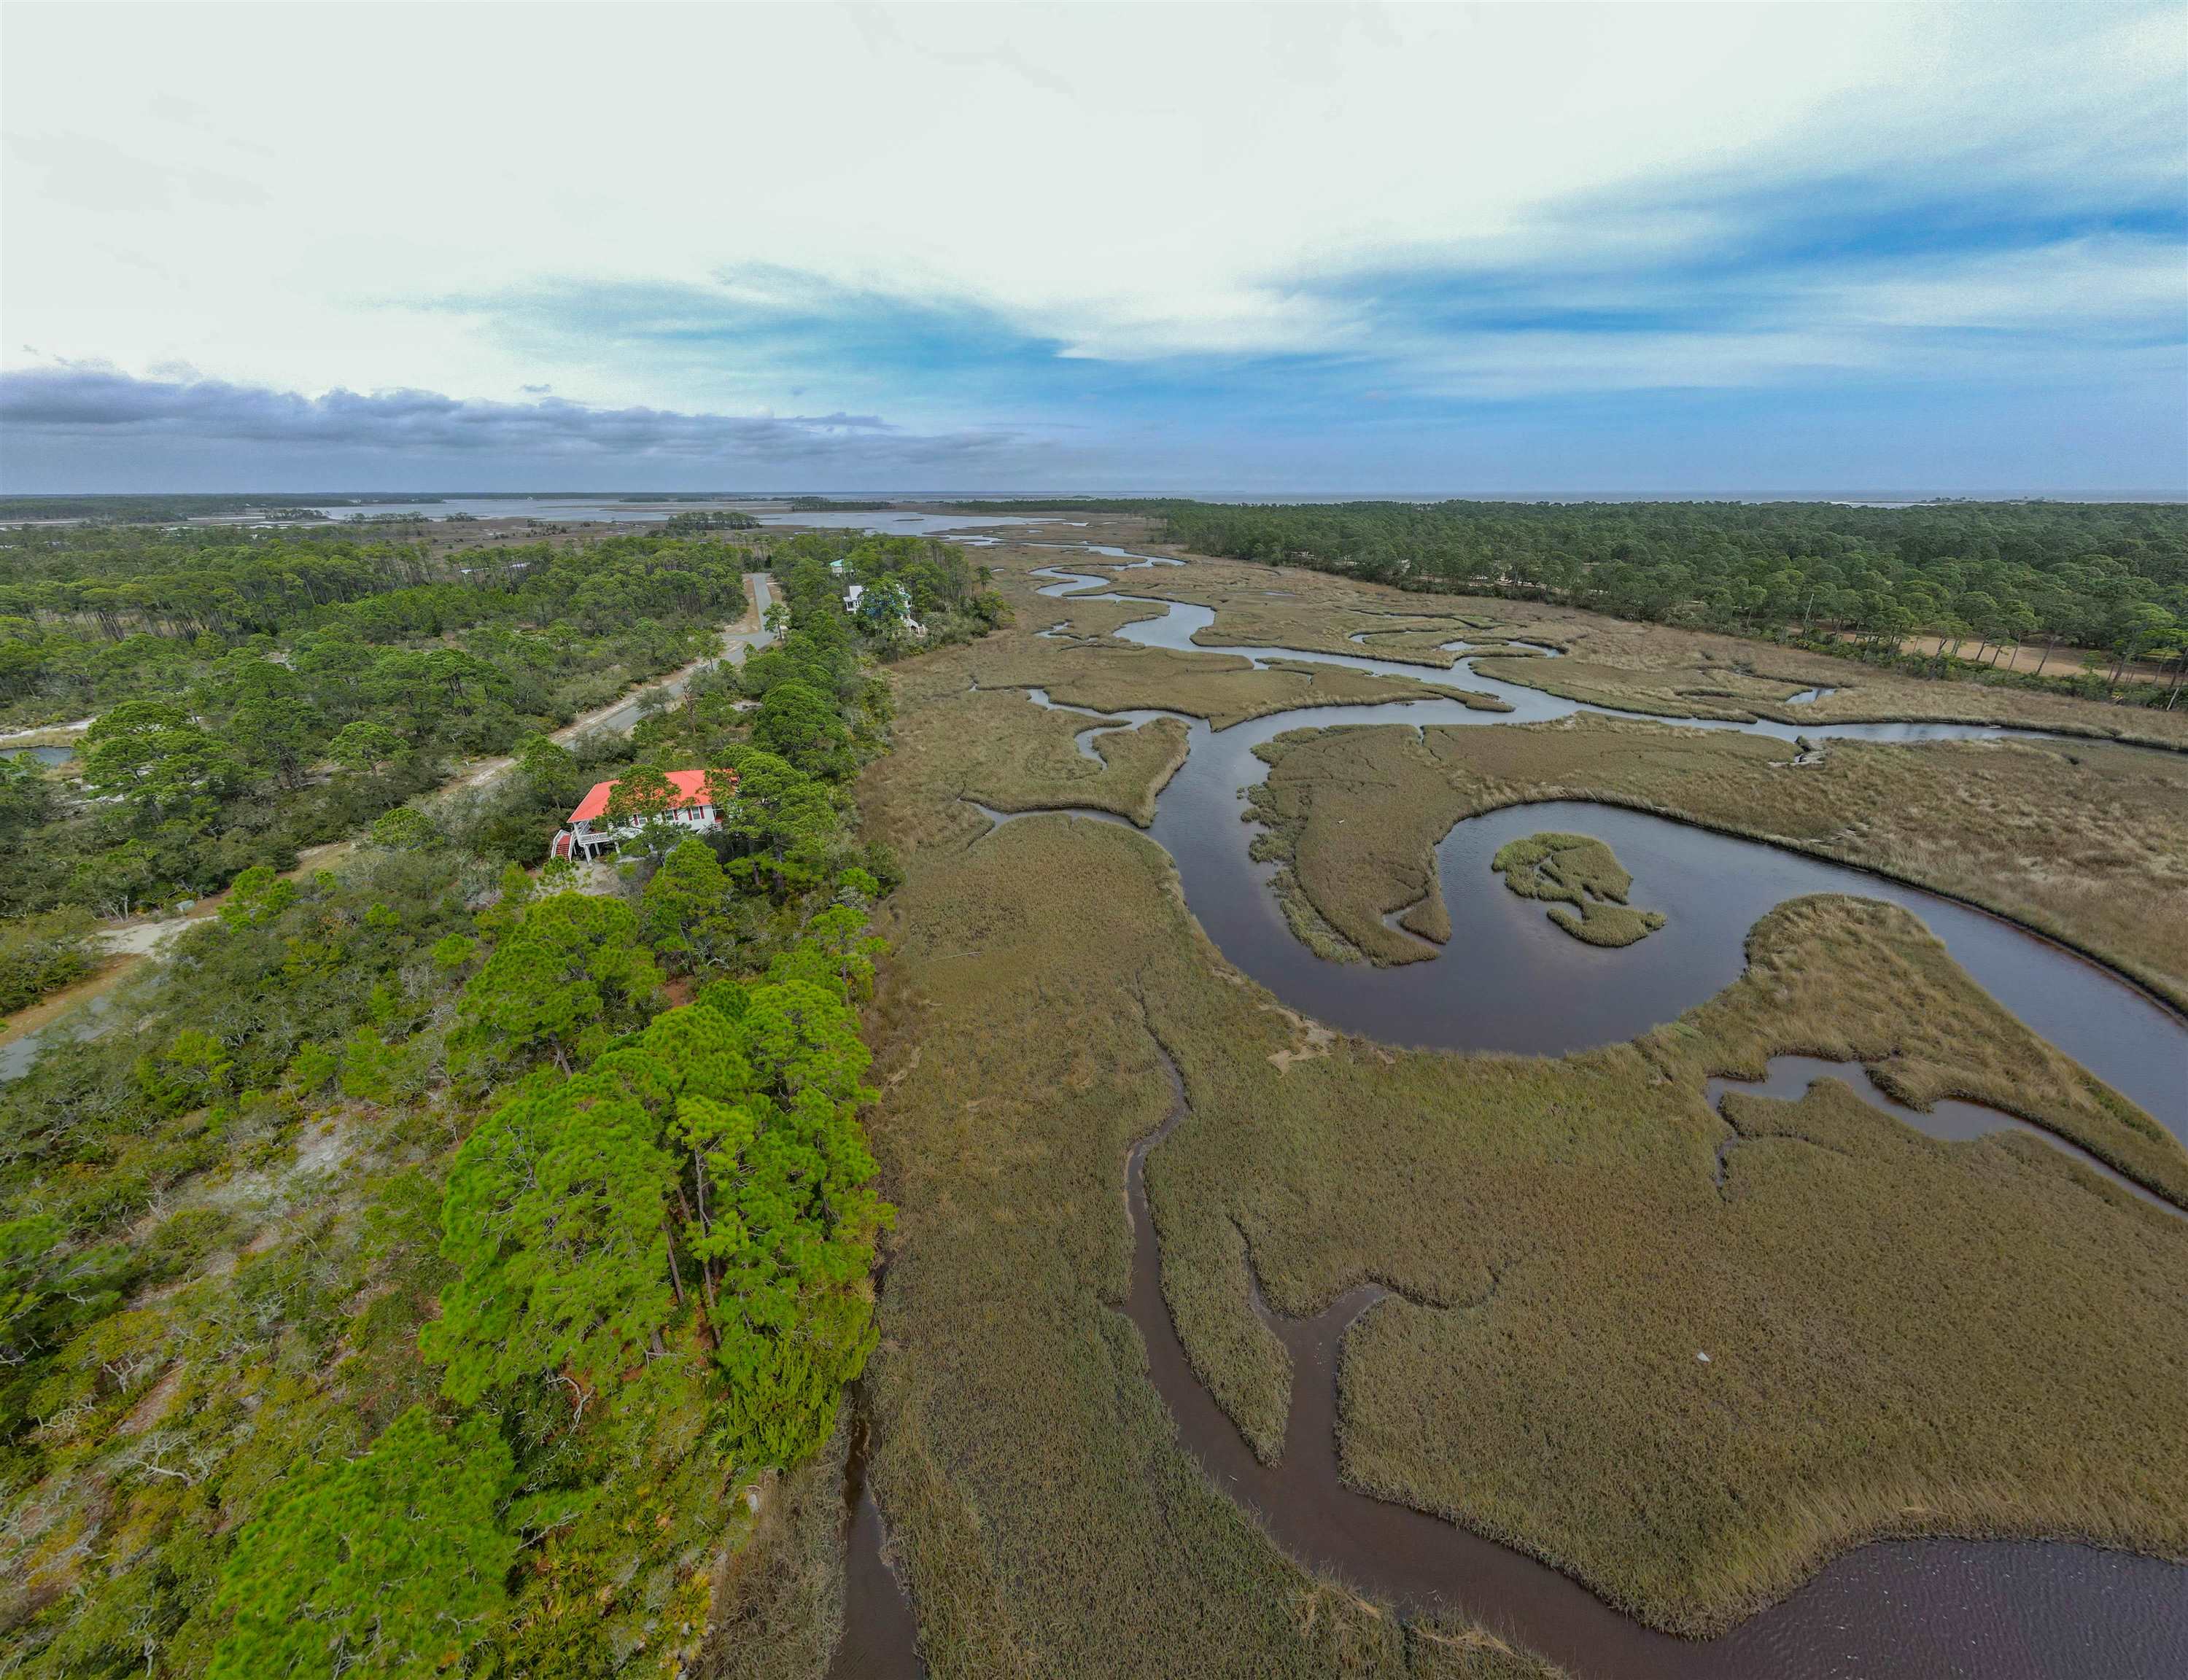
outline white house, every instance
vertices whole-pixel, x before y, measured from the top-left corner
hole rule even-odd
[[[885,583],[880,586],[883,597],[893,600],[894,611],[892,615],[911,636],[923,639],[927,634],[924,626],[912,615],[910,599],[901,584]],[[860,604],[867,593],[866,586],[854,583],[848,586],[843,597],[845,612],[854,617],[859,616]]]
[[[644,825],[630,821],[611,823],[606,815],[617,781],[596,782],[571,814],[567,828],[556,834],[551,849],[554,857],[590,860],[637,835]],[[722,826],[722,814],[716,807],[707,770],[694,769],[665,773],[677,796],[658,820],[696,832],[712,832]],[[734,790],[738,777],[733,770],[712,772]]]

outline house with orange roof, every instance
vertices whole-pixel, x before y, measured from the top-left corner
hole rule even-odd
[[[551,848],[554,858],[591,860],[637,835],[648,824],[626,820],[612,821],[607,815],[617,781],[599,781],[587,792],[570,815],[567,827],[556,834]],[[656,820],[696,832],[712,832],[723,825],[709,778],[733,791],[738,781],[736,771],[693,769],[667,771],[665,775],[674,790],[674,799]]]

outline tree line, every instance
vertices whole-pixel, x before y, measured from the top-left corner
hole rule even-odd
[[[2111,682],[2137,660],[2179,668],[2188,656],[2188,509],[2165,505],[1941,504],[1891,509],[1820,504],[1644,503],[1566,505],[1454,501],[1427,505],[1376,502],[1269,507],[1168,503],[1159,510],[1168,539],[1200,551],[1271,563],[1303,564],[1398,585],[1545,600],[1637,619],[1746,634],[1795,637],[1828,649],[1896,657],[1909,637],[1933,636],[1980,661],[2020,645],[2097,651]],[[2177,679],[2150,698],[2171,699]]]

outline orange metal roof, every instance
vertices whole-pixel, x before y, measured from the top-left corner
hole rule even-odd
[[[672,808],[709,804],[712,798],[707,786],[708,771],[702,770],[671,770],[665,774],[678,792]],[[572,823],[596,819],[606,813],[617,781],[605,781],[595,784],[571,814],[569,820]],[[721,771],[733,787],[736,781],[735,771]]]

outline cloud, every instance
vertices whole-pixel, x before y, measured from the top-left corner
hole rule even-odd
[[[1875,463],[1964,457],[1959,484],[2178,482],[2188,450],[2188,131],[2180,8],[1171,8],[1142,30],[1103,11],[722,8],[602,32],[561,13],[517,35],[458,8],[446,26],[506,72],[481,84],[454,48],[427,60],[343,8],[290,8],[226,27],[155,9],[115,39],[86,8],[39,8],[6,64],[8,318],[37,374],[96,355],[144,380],[116,420],[11,420],[10,475],[104,473],[219,447],[198,469],[248,480],[266,459],[516,476],[747,473],[777,486],[811,471],[902,485],[1066,480],[1059,464],[1142,482],[1463,485],[1492,464],[1527,488],[1621,484],[1615,445],[1687,486],[1730,482],[1756,429],[1819,452],[1811,482],[1875,483]],[[398,82],[445,120],[358,132],[323,120],[330,87],[365,99]],[[96,50],[105,93],[95,136],[54,64]],[[766,65],[829,64],[831,120],[811,121],[809,87]],[[584,101],[588,122],[539,124],[559,90]],[[724,65],[745,66],[734,122],[716,98]]]
[[[1062,318],[960,291],[879,280],[850,284],[777,265],[739,265],[699,283],[558,280],[432,301],[523,363],[619,372],[741,405],[809,389],[825,403],[916,412],[930,424],[1007,415],[1016,427],[1340,424],[1362,388],[1376,392],[1390,422],[1437,423],[1511,404],[1673,391],[1952,390],[1997,394],[2188,375],[2181,245],[2188,239],[2188,181],[2102,183],[1992,153],[1912,182],[1893,169],[1790,168],[1773,177],[1721,171],[1552,204],[1498,236],[1303,265],[1240,283],[1243,302],[1227,320],[1127,319],[1091,308]]]
[[[178,187],[202,203],[230,207],[261,207],[270,202],[268,194],[256,183],[222,170],[207,167],[175,168],[143,160],[96,136],[65,135],[10,136],[6,143],[8,155],[20,165],[42,172],[38,190],[50,199],[99,215],[134,215],[169,207]]]
[[[394,467],[414,484],[434,477],[482,488],[474,473],[530,472],[535,484],[576,470],[597,480],[671,472],[728,487],[756,473],[779,485],[850,473],[867,482],[976,482],[993,471],[1017,471],[1043,455],[1042,446],[1003,429],[912,433],[869,413],[744,415],[679,412],[648,408],[599,409],[554,398],[524,403],[463,400],[429,391],[333,392],[317,397],[211,380],[144,380],[108,367],[66,366],[0,372],[0,423],[11,462],[73,460],[95,466],[212,458],[262,465],[274,477],[303,468],[319,484]],[[246,466],[240,482],[268,482]]]

